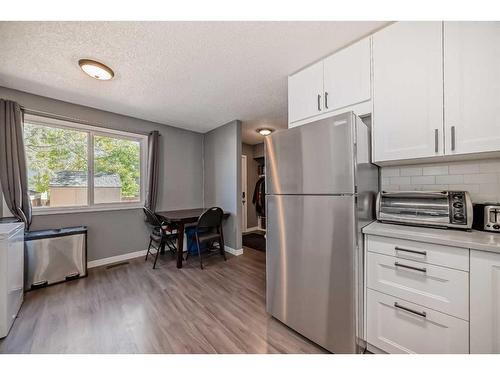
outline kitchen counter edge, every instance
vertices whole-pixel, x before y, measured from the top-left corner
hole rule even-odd
[[[402,239],[457,247],[490,252],[500,253],[500,233],[492,233],[474,230],[468,231],[452,229],[445,229],[421,227],[401,225],[377,222],[373,222],[363,228],[362,232],[367,235],[372,235]]]

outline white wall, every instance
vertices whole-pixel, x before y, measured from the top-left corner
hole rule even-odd
[[[484,160],[449,162],[385,167],[381,168],[382,181],[381,181],[382,189],[387,191],[396,190],[402,191],[409,190],[465,190],[470,192],[473,203],[496,202],[500,202],[500,159],[486,159]]]

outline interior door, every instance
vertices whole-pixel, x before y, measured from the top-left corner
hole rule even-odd
[[[374,162],[429,157],[443,154],[443,79],[442,56],[442,22],[398,22],[374,34],[373,41],[373,146]]]
[[[464,154],[477,152],[500,151],[500,22],[444,22],[444,82],[446,149],[446,154]]]
[[[324,347],[336,353],[353,353],[355,349],[355,292],[354,277],[355,253],[353,248],[355,243],[354,214],[354,196],[336,196],[266,195],[267,215],[268,220],[266,260],[267,309],[269,313],[295,330]]]
[[[322,99],[323,101],[323,61],[321,61],[289,77],[288,84],[288,103],[289,123],[314,116],[322,112],[323,108]]]
[[[366,101],[371,99],[371,74],[370,69],[371,53],[370,38],[366,38],[338,52],[324,60],[324,111],[331,111]]]

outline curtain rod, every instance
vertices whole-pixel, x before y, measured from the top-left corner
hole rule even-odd
[[[36,115],[50,118],[58,120],[74,122],[80,123],[86,125],[98,127],[102,127],[107,129],[116,130],[122,130],[120,129],[109,128],[105,124],[92,122],[78,118],[75,118],[67,116],[52,113],[28,108],[21,105],[20,107],[22,111],[26,114]],[[134,133],[144,135],[148,135],[152,132],[146,132],[134,131],[130,133]],[[125,129],[121,131],[126,131]]]

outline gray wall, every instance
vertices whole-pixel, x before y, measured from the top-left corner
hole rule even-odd
[[[84,120],[106,128],[143,133],[155,130],[160,130],[160,153],[161,157],[159,183],[158,210],[203,207],[203,135],[173,127],[65,102],[0,87],[0,97],[16,101],[26,108]],[[146,249],[147,247],[148,232],[143,220],[143,215],[140,209],[77,213],[42,215],[34,216],[32,230],[66,226],[87,225],[89,229],[88,238],[88,260],[94,260]]]
[[[204,202],[206,207],[215,206],[219,206],[232,214],[224,224],[224,232],[226,245],[236,250],[242,249],[241,228],[241,204],[240,200],[241,192],[241,122],[236,120],[210,131],[204,135]]]
[[[255,185],[257,181],[258,177],[258,163],[254,159],[254,146],[243,143],[242,146],[242,154],[247,156],[246,162],[247,166],[247,228],[257,227],[258,225],[257,215],[256,211],[255,206],[252,202]]]

